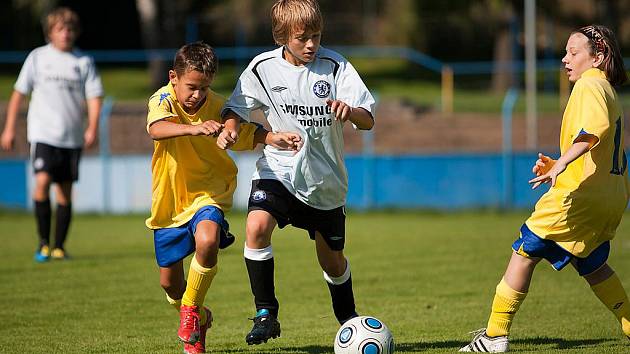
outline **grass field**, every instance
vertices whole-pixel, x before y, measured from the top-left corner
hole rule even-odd
[[[29,214],[0,213],[0,353],[178,353],[182,349],[176,337],[178,316],[167,304],[159,286],[150,233],[143,225],[143,216],[75,216],[67,246],[73,257],[71,261],[35,264],[32,259],[35,242],[35,225]],[[381,318],[393,332],[399,353],[453,353],[470,338],[467,332],[485,326],[494,290],[509,257],[509,247],[526,213],[497,214],[488,212],[470,213],[350,213],[347,226],[348,240],[347,255],[352,265],[358,311]],[[250,328],[253,306],[242,255],[244,215],[235,213],[230,220],[239,238],[236,244],[220,254],[220,270],[206,299],[215,314],[215,325],[209,333],[208,349],[215,353],[332,353],[332,340],[338,327],[331,310],[328,292],[316,261],[313,245],[301,230],[288,228],[274,234],[274,250],[276,257],[276,287],[281,306],[282,337],[263,346],[247,347],[243,338]],[[511,341],[513,350],[519,352],[623,353],[630,348],[613,316],[598,302],[584,281],[570,268],[557,273],[542,262],[535,275],[531,291],[515,321]],[[609,262],[619,273],[626,287],[630,290],[630,222],[622,222]]]

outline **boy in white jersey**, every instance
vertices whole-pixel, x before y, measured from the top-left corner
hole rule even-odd
[[[236,165],[224,149],[217,147],[226,145],[229,138],[234,150],[251,150],[259,143],[271,144],[277,148],[299,149],[300,138],[296,134],[268,132],[258,125],[250,123],[240,124],[240,139],[234,139],[229,130],[223,131],[220,114],[224,99],[209,89],[217,69],[218,61],[212,48],[206,44],[199,42],[183,46],[176,54],[173,67],[169,72],[170,82],[150,97],[148,106],[147,131],[155,141],[152,162],[152,196],[151,216],[145,223],[154,233],[155,253],[160,272],[160,282],[167,295],[167,299],[180,313],[180,325],[177,336],[184,342],[184,353],[205,353],[205,335],[212,322],[211,311],[203,306],[206,294],[217,271],[218,249],[227,247],[234,239],[228,232],[228,225],[223,215],[231,209],[233,193],[236,187]],[[182,259],[194,252],[186,281]]]
[[[226,128],[237,124],[240,118],[248,120],[252,110],[261,109],[274,131],[298,131],[302,137],[304,145],[297,154],[284,152],[268,146],[257,163],[249,202],[244,255],[257,312],[252,330],[246,337],[247,344],[259,344],[280,335],[280,326],[277,319],[279,306],[274,289],[274,262],[270,236],[277,224],[281,229],[289,224],[307,230],[311,239],[315,240],[316,252],[330,291],[335,315],[340,324],[356,315],[349,264],[343,253],[345,238],[345,205],[347,190],[347,174],[343,157],[343,124],[348,120],[358,129],[372,129],[374,122],[373,113],[375,101],[351,64],[336,52],[320,47],[323,22],[317,1],[311,0],[279,0],[273,6],[271,12],[273,38],[280,47],[257,56],[243,72],[232,95],[222,110]]]
[[[558,271],[571,264],[590,286],[594,294],[616,317],[624,334],[630,338],[630,306],[627,295],[619,278],[607,262],[612,239],[626,209],[630,192],[628,182],[627,162],[624,149],[624,117],[615,87],[624,84],[628,79],[618,44],[612,31],[603,26],[591,25],[572,32],[566,44],[566,54],[562,60],[570,82],[575,83],[563,116],[560,137],[561,156],[556,160],[541,153],[531,171],[538,176],[529,181],[535,189],[542,183],[550,183],[551,187],[538,201],[532,214],[521,227],[519,237],[512,245],[513,251],[504,275],[497,286],[486,328],[479,330],[469,344],[461,348],[459,352],[506,352],[510,349],[508,337],[516,313],[527,296],[534,270],[541,260],[545,259]]]
[[[27,134],[31,149],[32,166],[35,176],[35,186],[33,192],[34,207],[39,237],[39,244],[34,258],[38,262],[47,261],[51,255],[55,259],[67,259],[64,246],[72,215],[72,183],[78,180],[78,168],[82,147],[91,147],[96,140],[99,116],[102,102],[103,88],[92,58],[74,47],[74,43],[79,33],[79,18],[72,10],[62,7],[53,11],[47,16],[45,26],[48,44],[33,50],[28,56],[20,72],[8,105],[5,127],[1,137],[2,149],[12,150],[15,136],[15,125],[20,106],[28,94],[31,94],[27,119]],[[49,244],[51,223],[50,184],[55,184],[57,206],[56,210],[55,243],[51,253]],[[87,101],[88,124],[84,130],[84,105]]]

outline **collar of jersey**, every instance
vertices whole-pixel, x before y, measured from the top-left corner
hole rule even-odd
[[[597,68],[591,68],[582,73],[581,78],[588,77],[598,77],[604,79],[606,79],[606,77],[605,73],[601,70]]]

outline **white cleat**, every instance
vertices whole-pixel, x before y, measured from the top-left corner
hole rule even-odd
[[[474,334],[473,341],[472,339],[471,343],[459,349],[459,352],[487,352],[496,353],[507,352],[509,345],[507,336],[491,337],[487,336],[486,333],[485,328],[478,330],[469,333]]]

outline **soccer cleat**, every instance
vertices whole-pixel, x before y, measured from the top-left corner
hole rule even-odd
[[[206,311],[207,319],[205,324],[200,325],[200,336],[198,341],[194,344],[184,343],[184,354],[191,354],[206,353],[205,347],[206,335],[207,330],[211,328],[213,319],[211,311],[208,308],[204,307],[203,310]]]
[[[275,338],[279,337],[281,333],[280,324],[276,318],[272,315],[271,315],[267,309],[262,309],[257,312],[256,316],[252,319],[254,322],[253,328],[246,337],[246,341],[248,345],[266,343],[271,338]]]
[[[459,349],[459,352],[507,352],[509,344],[507,336],[490,337],[486,335],[486,329],[485,328],[478,330],[469,333],[474,334],[473,340],[467,345]]]
[[[233,234],[229,232],[221,231],[220,234],[219,247],[220,249],[224,249],[228,247],[234,243],[235,241],[235,237]]]
[[[60,248],[54,248],[51,253],[51,258],[54,260],[65,260],[69,259],[69,257],[65,251],[66,250],[64,250]]]
[[[199,306],[188,306],[182,305],[180,308],[180,325],[178,329],[178,336],[181,341],[185,343],[193,344],[197,342],[200,337],[199,310]]]
[[[41,263],[48,261],[50,257],[50,251],[48,246],[47,245],[43,245],[35,252],[34,259],[36,262]]]

